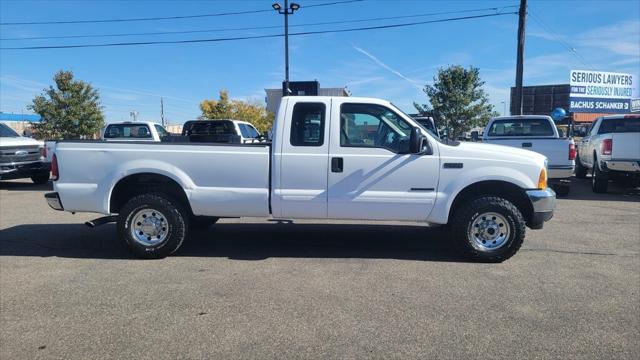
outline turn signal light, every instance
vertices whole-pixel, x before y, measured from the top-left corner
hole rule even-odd
[[[601,144],[601,154],[604,155],[611,155],[612,153],[612,139],[604,139]]]
[[[59,176],[57,157],[54,153],[52,160],[51,167],[51,179],[54,181],[58,180]]]
[[[547,173],[545,168],[543,168],[540,173],[538,181],[538,189],[546,189],[547,187]]]

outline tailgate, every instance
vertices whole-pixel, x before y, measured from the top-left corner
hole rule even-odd
[[[489,138],[483,142],[487,143],[520,148],[533,151],[541,154],[547,157],[549,166],[567,165],[571,165],[571,161],[568,159],[569,153],[569,149],[570,139],[547,138],[549,139],[541,138],[528,139],[526,138],[502,139],[493,139]]]
[[[640,160],[640,133],[612,133],[611,135],[613,144],[612,148],[612,152],[611,159],[623,159]]]

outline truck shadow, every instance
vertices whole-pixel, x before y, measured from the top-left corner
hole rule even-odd
[[[19,181],[6,181],[4,180],[0,181],[0,190],[15,191],[50,191],[54,188],[51,181],[46,184],[39,185],[32,182],[28,179],[23,179],[23,181],[17,180]]]
[[[214,225],[210,230],[193,231],[180,250],[171,257],[223,257],[236,260],[248,260],[252,261],[283,257],[296,258],[347,258],[466,262],[453,245],[446,233],[438,229],[422,226],[398,225],[306,224],[243,223],[223,223]],[[28,256],[103,259],[132,259],[131,255],[118,240],[115,225],[111,224],[94,229],[78,224],[28,224],[13,227],[0,231],[0,256]]]

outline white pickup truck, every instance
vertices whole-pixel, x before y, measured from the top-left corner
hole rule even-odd
[[[485,143],[495,144],[527,149],[544,155],[548,158],[549,178],[550,185],[556,192],[558,196],[568,196],[570,189],[570,178],[573,174],[575,164],[576,150],[574,139],[561,135],[552,118],[544,115],[519,115],[517,116],[504,116],[491,119],[485,128],[482,140]]]
[[[609,179],[627,178],[637,182],[640,175],[640,115],[616,115],[599,118],[595,120],[583,138],[578,144],[578,157],[576,167],[576,177],[585,178],[589,168],[592,174],[592,190],[597,193],[603,193],[607,191]]]
[[[107,141],[147,141],[160,142],[163,137],[170,135],[162,125],[152,122],[133,122],[125,121],[125,122],[108,123],[101,132],[101,139]]]
[[[388,101],[368,98],[292,96],[284,97],[277,114],[272,143],[241,144],[66,141],[58,143],[52,169],[55,191],[45,196],[52,209],[76,212],[93,212],[108,215],[89,223],[93,225],[116,221],[120,237],[136,256],[147,258],[165,257],[179,248],[191,227],[211,224],[219,218],[252,216],[285,219],[305,218],[409,221],[448,225],[456,241],[465,253],[480,261],[502,261],[514,255],[524,241],[525,225],[538,230],[552,217],[555,204],[555,193],[547,187],[546,157],[530,151],[494,145],[467,143],[443,144]]]

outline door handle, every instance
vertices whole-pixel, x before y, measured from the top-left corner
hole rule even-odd
[[[331,171],[334,172],[343,172],[343,158],[339,157],[333,157],[331,160]]]
[[[532,147],[532,143],[528,142],[524,142],[526,143],[522,143],[522,147],[524,148],[525,147]]]

